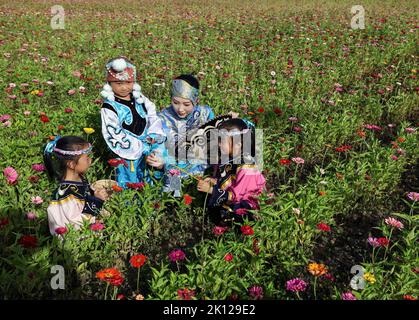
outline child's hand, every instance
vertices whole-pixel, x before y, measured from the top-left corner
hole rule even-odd
[[[197,190],[203,192],[209,193],[211,194],[213,190],[211,178],[207,178],[203,180],[198,181]]]
[[[232,111],[231,110],[228,114],[232,116],[233,120],[234,118],[238,118],[239,117],[239,113],[237,113]]]
[[[105,201],[109,199],[109,197],[108,193],[105,188],[101,188],[99,189],[94,191],[94,196],[102,200],[103,201]]]
[[[162,169],[164,166],[164,161],[160,158],[158,157],[153,153],[146,158],[146,163],[152,167],[159,169]]]

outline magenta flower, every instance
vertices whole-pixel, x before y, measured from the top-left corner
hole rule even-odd
[[[392,155],[391,158],[392,160],[397,161],[398,159],[398,157],[394,155]]]
[[[355,296],[350,292],[347,292],[342,294],[342,299],[345,300],[357,300]]]
[[[305,162],[303,158],[297,157],[295,157],[291,159],[294,163],[299,164],[304,164],[304,162]]]
[[[8,184],[15,184],[17,180],[18,176],[18,174],[16,170],[12,167],[8,167],[3,170],[3,173],[6,179]]]
[[[42,164],[33,164],[32,167],[33,170],[39,172],[45,171],[45,166]]]
[[[169,258],[172,262],[176,262],[185,259],[186,257],[185,253],[181,250],[180,249],[176,249],[172,251],[168,254]]]
[[[415,192],[411,192],[407,194],[407,196],[410,200],[414,201],[418,201],[419,199],[419,193]]]
[[[257,300],[259,300],[263,298],[263,288],[259,286],[252,286],[252,287],[248,289],[249,296],[254,299]]]
[[[68,232],[68,229],[65,227],[59,227],[55,229],[55,233],[58,235],[62,235]]]
[[[37,215],[33,212],[29,212],[26,214],[26,218],[29,220],[35,220],[37,219]]]
[[[10,115],[6,114],[5,115],[1,115],[0,118],[0,122],[4,122],[10,119],[11,117]]]
[[[369,244],[375,248],[380,247],[381,245],[378,240],[377,238],[369,237],[367,240]]]
[[[215,226],[213,229],[213,233],[216,235],[222,235],[227,229],[227,227]]]
[[[176,169],[171,169],[168,171],[170,175],[175,176],[176,176],[180,175],[180,171]]]
[[[95,231],[99,231],[104,229],[105,228],[104,224],[98,222],[91,224],[89,227],[90,230]]]
[[[296,279],[292,279],[286,282],[286,289],[289,291],[296,292],[305,291],[307,287],[307,283],[303,280],[299,278],[294,278]]]
[[[385,219],[385,223],[390,226],[396,228],[400,230],[404,228],[404,227],[403,223],[396,219],[391,217]]]
[[[239,215],[246,215],[247,213],[247,209],[243,208],[238,208],[240,209],[237,209],[235,213]]]
[[[31,202],[37,205],[38,205],[43,203],[43,199],[39,196],[35,196],[37,197],[31,197]]]

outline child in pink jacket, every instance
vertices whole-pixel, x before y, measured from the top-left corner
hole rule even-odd
[[[214,166],[214,177],[205,179],[198,182],[198,191],[209,193],[208,207],[212,209],[216,222],[222,225],[232,221],[239,222],[243,222],[243,218],[253,219],[253,215],[247,210],[259,210],[257,198],[265,188],[266,182],[264,177],[257,167],[254,160],[255,150],[254,128],[241,119],[236,118],[224,121],[217,128],[220,139],[218,144],[219,148],[220,159],[219,164]],[[245,146],[245,144],[252,144],[249,146]]]

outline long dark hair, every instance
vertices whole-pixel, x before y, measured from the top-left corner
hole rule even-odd
[[[44,153],[44,163],[47,170],[48,175],[51,179],[55,179],[59,181],[63,179],[65,175],[67,167],[68,161],[75,160],[77,164],[77,162],[82,155],[63,155],[53,150],[54,147],[66,151],[77,151],[81,150],[86,147],[89,143],[81,137],[75,136],[66,136],[62,137],[59,137],[47,144]]]

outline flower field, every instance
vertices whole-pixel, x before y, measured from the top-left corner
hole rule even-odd
[[[53,1],[3,1],[0,7],[0,89],[0,299],[8,299],[246,300],[250,299],[353,300],[417,299],[419,265],[417,239],[419,190],[418,149],[419,84],[417,80],[418,4],[414,1],[364,1],[365,29],[351,29],[351,1],[297,2],[291,6],[288,1],[209,1],[205,7],[201,1],[122,1],[111,3],[93,1],[60,1],[65,11],[65,28],[55,29],[51,27]],[[48,231],[47,206],[56,184],[47,178],[42,155],[45,144],[57,135],[79,135],[93,144],[94,160],[86,178],[92,182],[113,177],[112,157],[101,135],[100,92],[104,82],[104,67],[109,58],[124,54],[136,64],[143,93],[161,109],[169,105],[171,79],[182,73],[194,73],[201,82],[200,101],[212,107],[216,115],[237,112],[263,130],[263,173],[267,181],[267,190],[259,197],[260,207],[256,219],[230,229],[214,225],[206,215],[206,197],[196,190],[196,181],[185,182],[180,199],[161,191],[161,184],[132,184],[127,191],[116,187],[105,208],[110,214],[78,231],[71,228],[59,230],[60,237],[52,237]],[[64,288],[54,287],[56,266],[62,266],[65,276]]]

